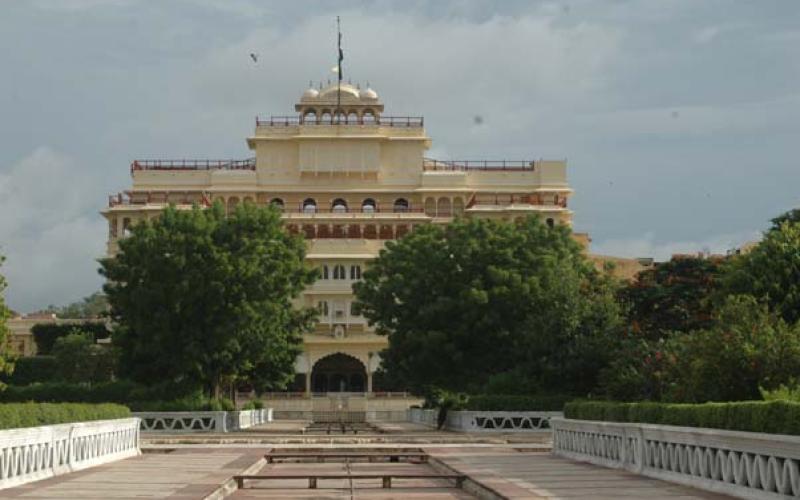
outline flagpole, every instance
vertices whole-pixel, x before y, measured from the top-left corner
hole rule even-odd
[[[341,17],[337,16],[337,38],[338,42],[337,49],[338,71],[337,100],[336,117],[337,125],[340,124],[341,118],[341,92],[342,70],[341,66],[342,58],[341,43],[340,18]]]

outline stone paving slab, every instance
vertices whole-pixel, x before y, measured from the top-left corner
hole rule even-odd
[[[508,448],[476,448],[460,450],[453,448],[423,448],[435,459],[455,471],[465,474],[479,483],[510,499],[558,498],[563,499],[616,499],[623,498],[657,500],[701,499],[712,500],[728,499],[729,497],[640,476],[627,472],[568,460],[545,453],[518,452]]]
[[[196,499],[205,497],[215,491],[222,483],[235,474],[239,474],[263,458],[263,450],[197,449],[179,450],[169,453],[147,454],[17,487],[0,491],[0,498],[23,498],[52,500],[97,499],[125,500],[130,499]]]

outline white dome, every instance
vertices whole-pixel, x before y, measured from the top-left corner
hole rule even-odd
[[[366,100],[377,100],[378,96],[376,92],[372,89],[371,88],[367,88],[367,89],[361,92],[361,99]]]
[[[319,91],[313,88],[308,88],[303,94],[302,98],[317,98],[319,94]]]

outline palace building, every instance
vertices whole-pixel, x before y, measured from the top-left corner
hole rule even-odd
[[[281,208],[287,230],[304,234],[308,245],[307,260],[320,270],[320,279],[305,290],[300,300],[302,305],[318,307],[320,314],[315,330],[304,337],[304,353],[296,360],[297,390],[307,392],[377,392],[372,381],[387,339],[374,333],[364,318],[354,313],[352,286],[386,242],[401,237],[421,224],[444,224],[459,216],[509,219],[537,213],[549,225],[572,224],[565,160],[471,160],[432,159],[425,156],[432,143],[422,117],[387,115],[377,92],[344,83],[305,90],[295,108],[295,115],[257,118],[253,135],[246,140],[253,157],[241,160],[136,160],[131,164],[132,188],[110,198],[108,208],[102,212],[109,225],[108,254],[113,255],[129,227],[142,219],[155,217],[170,203],[182,208],[219,200],[230,210],[239,203],[274,204]],[[575,234],[588,250],[588,236]]]

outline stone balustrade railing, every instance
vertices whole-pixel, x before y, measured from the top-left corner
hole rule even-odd
[[[140,423],[138,418],[107,420],[5,430],[0,431],[0,489],[11,487],[106,463],[140,454],[139,445],[139,427]]]
[[[148,432],[212,432],[223,433],[251,427],[272,421],[272,409],[258,409],[260,410],[222,411],[157,412],[135,412],[134,416],[141,418],[141,430]]]
[[[445,427],[446,430],[465,432],[523,432],[550,431],[550,419],[563,416],[562,412],[528,411],[515,412],[505,411],[460,411],[448,411]],[[409,421],[435,428],[437,426],[438,410],[413,408],[409,412]]]
[[[643,424],[588,421],[556,418],[550,420],[553,430],[553,454],[563,457],[609,467],[623,469],[642,475],[746,499],[774,500],[800,497],[800,437],[757,433]]]

